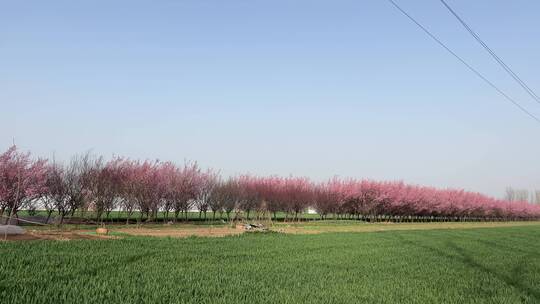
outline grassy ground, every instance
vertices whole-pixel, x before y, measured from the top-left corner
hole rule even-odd
[[[187,219],[190,221],[204,221],[208,222],[215,221],[228,220],[226,213],[216,213],[215,218],[212,212],[208,211],[205,219],[204,214],[196,211],[187,212]],[[125,222],[129,215],[123,211],[111,211],[108,217],[106,214],[102,215],[101,220],[108,222]],[[77,218],[84,218],[95,221],[101,221],[97,217],[96,213],[92,211],[77,211],[73,216]],[[47,218],[47,212],[43,210],[38,210],[31,214],[26,210],[21,210],[18,214],[22,217],[32,215]],[[300,213],[298,217],[302,220],[315,220],[320,219],[320,215],[313,213]],[[277,220],[283,220],[287,217],[290,221],[293,217],[293,214],[286,214],[283,212],[277,212],[276,215]],[[166,216],[166,212],[158,212],[155,221],[164,221]],[[140,216],[140,212],[136,211],[128,217],[131,221],[136,221]],[[50,219],[51,223],[54,222],[54,218],[58,216],[58,212],[53,212]],[[255,219],[257,216],[257,212],[250,212],[250,219]],[[172,221],[174,218],[174,213],[170,212],[168,215],[168,220]],[[180,214],[178,220],[178,221],[182,221],[186,218],[184,214]],[[247,214],[241,212],[239,216],[243,219],[247,218]],[[266,218],[274,217],[270,213],[267,213],[263,216]],[[234,218],[234,212],[229,215]],[[146,214],[142,219],[146,221]],[[259,216],[263,217],[261,213]]]
[[[329,233],[312,235],[268,234],[249,234],[220,238],[196,238],[178,239],[129,237],[118,240],[99,240],[8,242],[0,243],[0,299],[5,303],[363,303],[540,303],[540,225],[531,226],[475,229],[404,231],[389,231],[369,233]]]
[[[277,231],[289,233],[302,234],[312,234],[332,232],[375,232],[401,230],[422,230],[445,229],[464,229],[483,228],[506,227],[529,226],[536,226],[540,227],[540,221],[487,222],[435,222],[413,223],[397,223],[389,222],[369,223],[352,220],[326,220],[324,221],[292,222],[274,222],[272,229]]]

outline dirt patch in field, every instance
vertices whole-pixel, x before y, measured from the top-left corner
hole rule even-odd
[[[188,227],[190,228],[131,228],[115,229],[114,231],[128,234],[138,236],[172,237],[187,237],[191,236],[214,237],[221,237],[231,235],[237,235],[242,233],[245,231],[242,229],[238,229],[226,227],[214,227],[194,228]]]
[[[88,234],[84,233],[73,232],[59,231],[27,231],[26,233],[18,235],[7,235],[7,241],[22,241],[45,240],[58,240],[63,241],[85,239],[111,239],[116,238],[115,236],[97,235]],[[4,235],[0,235],[0,240],[5,240]]]
[[[386,231],[409,230],[459,229],[469,229],[484,228],[540,225],[540,222],[478,222],[458,223],[454,222],[440,223],[362,223],[340,224],[334,225],[322,222],[313,224],[303,223],[280,224],[270,228],[271,231],[292,234],[315,234],[337,232],[369,232]],[[242,234],[246,231],[240,224],[236,228],[224,227],[196,227],[190,226],[162,227],[157,227],[147,228],[143,227],[123,228],[113,229],[114,232],[118,232],[136,236],[169,237],[173,237],[182,238],[191,236],[212,237],[219,237]]]
[[[28,230],[25,234],[17,235],[8,235],[6,240],[15,241],[46,240],[67,240],[90,239],[117,239],[123,237],[120,235],[115,235],[115,232],[136,236],[163,237],[185,238],[190,236],[211,237],[221,237],[233,235],[239,235],[245,232],[243,225],[237,225],[235,229],[228,226],[216,226],[176,225],[174,226],[126,227],[118,227],[108,226],[113,235],[99,235],[95,234],[95,229],[76,230],[68,231],[40,230]],[[503,227],[526,226],[540,225],[540,222],[472,222],[458,223],[454,222],[440,223],[364,223],[360,222],[342,223],[338,221],[336,222],[324,222],[282,223],[269,227],[270,231],[291,234],[313,234],[328,233],[351,232],[367,232],[413,230],[459,229],[469,229]],[[0,235],[0,241],[4,239],[4,235]]]

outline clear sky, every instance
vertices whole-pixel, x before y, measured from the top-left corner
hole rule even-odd
[[[540,188],[540,125],[520,112],[433,42],[386,1],[241,0],[143,1],[0,1],[0,150],[5,150],[15,140],[21,149],[60,160],[89,149],[106,156],[118,154],[135,158],[156,158],[175,161],[196,160],[204,167],[220,168],[225,175],[239,173],[301,175],[320,180],[334,176],[396,180],[442,187],[458,187],[500,196],[508,185],[521,188]],[[540,1],[447,0],[478,33],[535,91],[540,92]],[[492,81],[540,117],[540,105],[531,100],[452,17],[437,0],[395,0]]]

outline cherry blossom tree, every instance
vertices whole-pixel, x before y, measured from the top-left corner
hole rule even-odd
[[[313,198],[312,185],[308,179],[306,178],[289,177],[284,180],[283,192],[283,196],[286,210],[285,209],[286,213],[290,213],[294,214],[294,220],[298,220],[298,214],[302,213],[312,204]]]
[[[274,220],[278,219],[277,218],[277,213],[281,212],[286,210],[285,204],[284,193],[284,183],[283,179],[277,176],[272,176],[268,177],[264,177],[259,179],[259,192],[264,202],[264,206],[266,210],[271,213]]]
[[[237,211],[241,201],[244,196],[242,192],[243,190],[235,178],[230,178],[221,185],[219,190],[221,198],[223,202],[223,209],[226,214],[228,220],[232,220],[231,213],[236,210]]]
[[[195,206],[199,212],[199,220],[201,217],[201,213],[204,213],[204,219],[206,219],[206,215],[211,203],[215,203],[216,202],[211,202],[213,193],[215,191],[218,179],[218,174],[215,170],[208,169],[207,171],[198,175],[196,184],[197,188],[195,200]],[[215,211],[214,216],[215,218]]]
[[[138,163],[132,160],[123,158],[119,158],[117,166],[120,173],[119,173],[122,178],[119,188],[120,203],[119,207],[126,213],[126,224],[129,224],[131,218],[136,209],[139,205],[138,196],[139,185],[138,172]]]
[[[102,215],[105,213],[108,220],[111,211],[121,204],[126,171],[124,170],[123,163],[123,159],[119,158],[115,158],[107,162],[101,157],[93,159],[87,173],[89,200],[90,198],[92,206],[96,212],[96,218],[102,222],[104,221]]]
[[[217,175],[213,189],[207,198],[208,207],[212,213],[212,220],[216,220],[216,213],[219,212],[220,214],[220,218],[222,217],[222,213],[224,210],[224,202],[227,198],[223,187],[224,183],[220,177]]]
[[[47,173],[47,161],[43,159],[32,159],[29,153],[23,153],[18,151],[15,145],[0,155],[0,216],[2,216],[7,209],[9,212],[6,224],[13,216],[17,216],[17,212],[22,208],[27,207],[31,204],[35,203],[35,200],[40,197],[46,187]]]
[[[246,213],[246,216],[249,221],[250,218],[250,213],[255,210],[257,210],[260,205],[262,200],[258,187],[259,181],[256,177],[249,175],[243,175],[237,178],[237,183],[239,188],[237,193],[239,198],[237,199],[238,205],[238,209]]]
[[[329,214],[336,214],[341,204],[340,203],[342,194],[336,188],[340,186],[339,184],[340,182],[336,179],[334,179],[325,183],[321,183],[315,186],[313,190],[313,207],[322,219],[326,219]]]
[[[85,154],[73,156],[63,172],[63,181],[67,194],[67,200],[64,202],[58,202],[59,204],[57,209],[60,214],[60,224],[62,224],[66,215],[70,215],[73,216],[78,209],[82,209],[84,212],[88,207],[87,200],[90,189],[90,174],[92,167],[92,156],[90,152],[85,153]]]
[[[65,176],[65,168],[60,164],[53,162],[47,169],[46,191],[42,193],[41,200],[47,213],[46,223],[48,223],[53,212],[57,210],[62,219],[69,213],[69,199]]]
[[[528,192],[508,188],[506,199],[500,200],[478,193],[456,189],[443,189],[407,184],[401,181],[381,181],[333,178],[325,182],[315,183],[304,177],[292,177],[241,175],[223,180],[215,170],[202,171],[196,162],[186,162],[182,167],[170,162],[133,160],[117,157],[107,161],[101,157],[95,157],[88,153],[73,157],[67,165],[32,158],[29,153],[20,153],[14,145],[0,155],[0,217],[7,211],[9,215],[17,217],[17,212],[22,209],[44,208],[48,214],[47,222],[55,209],[58,213],[62,224],[65,217],[74,215],[77,210],[94,209],[98,219],[109,218],[110,211],[119,208],[127,213],[127,224],[134,212],[139,211],[139,223],[145,215],[147,221],[155,220],[159,212],[164,212],[166,221],[172,211],[176,221],[181,213],[187,221],[189,211],[194,207],[199,210],[199,217],[205,216],[208,210],[212,211],[214,220],[217,212],[224,212],[231,221],[231,213],[235,212],[235,220],[242,212],[249,220],[255,211],[258,219],[269,211],[276,220],[278,212],[284,212],[286,220],[291,213],[295,221],[308,208],[314,208],[324,220],[331,214],[340,218],[352,218],[372,221],[389,220],[405,221],[461,220],[527,220],[540,218],[540,205],[529,202]]]
[[[193,205],[193,201],[197,198],[198,189],[200,189],[199,182],[201,181],[200,177],[201,171],[196,161],[191,163],[186,163],[180,171],[176,181],[174,189],[175,193],[175,202],[174,207],[176,218],[178,218],[178,211],[183,212],[185,221],[188,219],[188,213]]]

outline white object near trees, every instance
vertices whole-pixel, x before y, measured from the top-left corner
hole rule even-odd
[[[25,230],[19,226],[13,225],[0,225],[0,236],[5,235],[20,235],[25,233]]]

